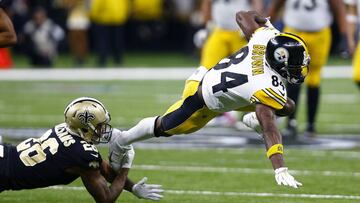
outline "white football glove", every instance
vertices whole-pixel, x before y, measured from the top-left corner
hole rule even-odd
[[[275,179],[278,185],[291,186],[289,187],[297,188],[302,185],[303,184],[295,180],[293,176],[288,173],[288,168],[286,167],[282,167],[275,170]]]
[[[145,177],[137,183],[132,187],[132,193],[137,197],[141,199],[144,199],[157,201],[163,198],[163,196],[164,195],[160,194],[164,192],[161,185],[149,184],[145,184],[146,180],[147,182],[147,177]]]
[[[243,116],[242,121],[245,125],[254,130],[259,134],[262,135],[262,129],[258,120],[255,112],[250,112],[252,113],[248,113]]]
[[[121,146],[113,144],[111,144],[109,150],[109,161],[112,168],[116,171],[117,171],[122,168],[131,168],[133,160],[134,160],[135,152],[132,145]]]
[[[204,45],[209,35],[209,31],[206,29],[201,29],[199,30],[194,34],[193,39],[194,44],[197,48],[201,49]]]

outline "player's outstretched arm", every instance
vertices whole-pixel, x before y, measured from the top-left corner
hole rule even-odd
[[[13,25],[11,21],[7,15],[3,8],[0,8],[0,48],[14,45],[17,43],[17,38]]]
[[[164,192],[161,185],[153,184],[146,184],[147,178],[145,177],[141,180],[139,182],[135,183],[130,179],[129,180],[128,176],[125,182],[124,189],[130,192],[134,195],[140,199],[144,199],[156,201],[161,200],[163,197],[162,193]],[[101,167],[101,173],[109,183],[112,183],[116,176],[116,171],[112,169],[110,165],[107,161],[103,161]]]
[[[242,30],[247,40],[249,40],[251,36],[258,28],[263,27],[264,27],[266,22],[267,22],[267,19],[262,16],[255,11],[241,11],[236,14],[236,21],[239,26]]]
[[[129,169],[130,168],[121,168],[117,173],[110,187],[107,184],[107,182],[103,176],[101,175],[100,170],[92,170],[90,169],[86,170],[82,169],[78,169],[82,180],[84,185],[90,194],[92,195],[96,202],[101,203],[111,203],[116,201],[116,200],[123,190],[127,177]]]
[[[297,188],[303,184],[296,181],[293,176],[289,174],[287,169],[285,166],[283,156],[283,148],[281,136],[277,128],[276,123],[276,119],[275,110],[268,106],[261,104],[256,104],[256,114],[261,126],[263,132],[263,136],[267,152],[267,156],[270,160],[275,171],[275,179],[278,185],[283,185],[292,187]]]

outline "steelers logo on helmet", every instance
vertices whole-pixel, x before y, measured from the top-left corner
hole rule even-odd
[[[288,50],[283,47],[281,47],[277,48],[274,52],[274,57],[278,62],[282,63],[287,62],[289,58],[289,54]]]

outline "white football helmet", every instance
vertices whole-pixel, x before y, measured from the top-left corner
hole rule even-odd
[[[81,97],[74,100],[67,105],[64,112],[65,118],[65,122],[69,131],[81,137],[86,141],[94,143],[106,143],[110,140],[112,133],[112,127],[109,123],[111,119],[110,115],[103,104],[99,101],[93,98],[87,97]]]

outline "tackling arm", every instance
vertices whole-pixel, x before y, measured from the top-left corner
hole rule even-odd
[[[267,21],[267,19],[261,16],[261,15],[254,11],[241,11],[236,14],[236,21],[239,26],[242,30],[247,40],[250,40],[252,34],[259,28],[265,26],[265,24]]]
[[[91,195],[92,195],[96,202],[106,203],[115,202],[116,200],[123,190],[127,177],[129,169],[127,168],[123,168],[119,170],[119,171],[116,175],[110,187],[107,184],[107,182],[103,176],[101,175],[100,170],[80,170],[80,175],[85,187]]]
[[[103,175],[107,182],[112,183],[117,175],[115,170],[113,170],[108,162],[108,161],[103,160],[101,166],[100,171],[102,175]],[[135,184],[127,177],[124,187],[124,189],[130,192],[132,192],[132,188]]]
[[[17,43],[17,37],[11,21],[6,13],[3,8],[0,8],[0,48],[14,45]]]
[[[135,196],[141,199],[153,200],[155,201],[159,200],[163,198],[162,194],[164,190],[163,190],[161,185],[147,184],[146,183],[147,179],[146,177],[139,181],[139,182],[135,183],[131,181],[127,176],[124,184],[122,188],[130,192]],[[115,182],[117,175],[116,170],[112,169],[110,165],[107,161],[103,161],[101,165],[100,171],[101,173],[108,182],[113,183]]]

